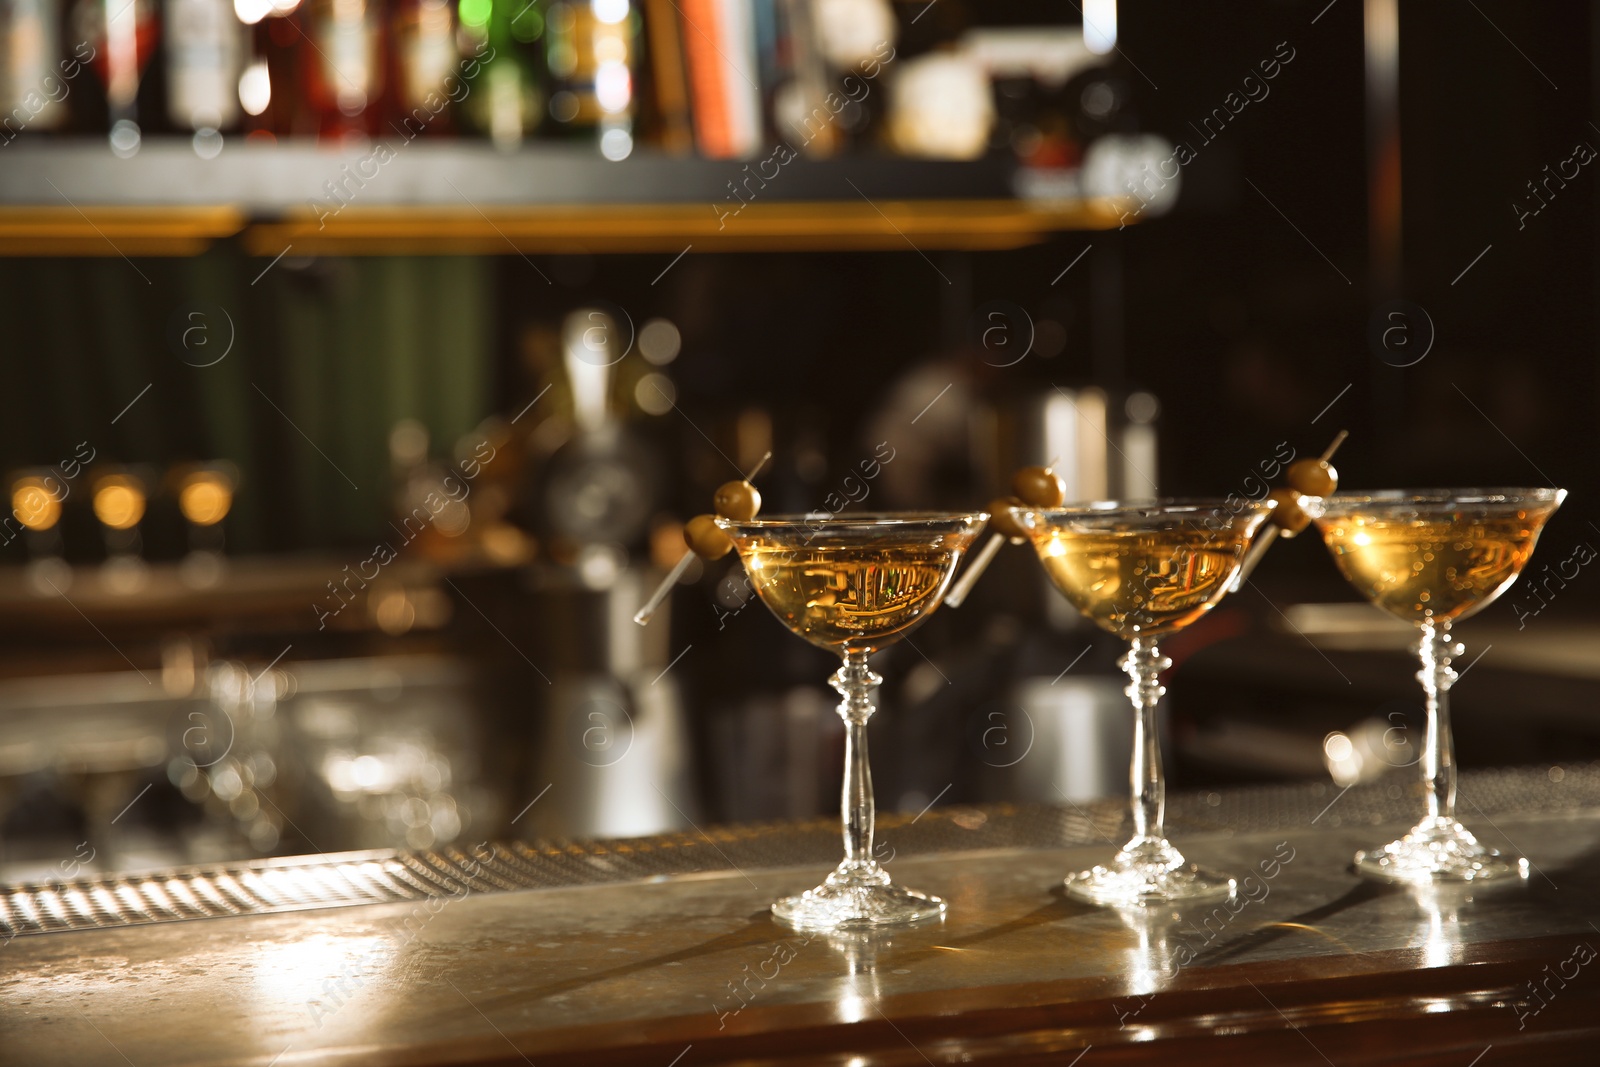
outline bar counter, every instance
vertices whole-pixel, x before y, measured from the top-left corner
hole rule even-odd
[[[1063,874],[1107,858],[1124,835],[1122,802],[946,809],[880,819],[877,851],[897,880],[948,899],[944,921],[885,934],[805,935],[774,924],[766,909],[772,898],[810,886],[837,860],[837,826],[830,822],[719,828],[627,842],[483,844],[439,852],[312,857],[39,887],[0,887],[0,1064],[217,1065],[632,1064],[864,1064],[1254,1062],[1265,1064],[1450,1064],[1593,1063],[1600,1030],[1600,905],[1592,891],[1600,867],[1600,764],[1463,773],[1460,794],[1464,820],[1486,842],[1530,857],[1528,881],[1420,890],[1376,884],[1350,873],[1352,852],[1395,837],[1420,811],[1420,788],[1389,782],[1342,791],[1326,783],[1179,795],[1168,804],[1170,836],[1193,859],[1241,878],[1234,903],[1118,912],[1070,902],[1060,890]]]

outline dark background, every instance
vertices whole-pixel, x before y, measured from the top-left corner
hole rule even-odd
[[[773,417],[775,462],[763,481],[767,512],[807,510],[875,444],[875,419],[909,373],[947,368],[979,403],[1086,385],[1158,396],[1161,493],[1226,495],[1287,440],[1301,455],[1318,453],[1339,428],[1351,433],[1337,460],[1345,488],[1495,485],[1563,485],[1572,496],[1545,532],[1538,559],[1556,561],[1597,540],[1597,453],[1587,434],[1600,418],[1595,226],[1600,176],[1587,166],[1520,228],[1515,209],[1532,181],[1583,143],[1598,147],[1595,10],[1590,4],[1412,0],[1400,9],[1401,251],[1396,285],[1376,280],[1369,226],[1369,159],[1363,7],[1358,1],[1126,3],[1115,70],[1130,95],[1120,126],[1180,139],[1286,41],[1294,61],[1186,168],[1177,210],[1119,231],[1068,233],[1014,252],[688,255],[658,283],[667,255],[288,259],[254,285],[265,262],[226,242],[191,260],[138,260],[149,286],[120,260],[0,260],[0,468],[57,462],[88,437],[108,459],[156,463],[229,457],[246,473],[228,544],[242,554],[365,549],[388,515],[382,433],[398,414],[416,414],[446,443],[492,413],[511,416],[538,393],[522,349],[529,332],[596,298],[624,307],[635,323],[662,314],[680,325],[684,352],[671,368],[680,407],[639,427],[666,459],[664,510],[691,516],[731,472],[704,435],[723,440],[739,410],[763,408]],[[972,773],[972,728],[1016,677],[1053,675],[1086,648],[1082,670],[1112,676],[1115,648],[1046,621],[1045,593],[1029,560],[1010,558],[962,614],[942,613],[916,641],[886,654],[879,796],[909,806],[953,782],[943,802],[984,797]],[[1406,697],[1413,668],[1401,653],[1323,651],[1282,628],[1282,608],[1299,601],[1355,601],[1311,537],[1275,548],[1256,576],[1260,592],[1237,595],[1174,646],[1174,731],[1189,738],[1230,717],[1267,722],[1311,740]],[[756,610],[720,630],[713,598],[725,564],[676,598],[673,646],[700,649],[682,668],[698,738],[711,749],[714,722],[758,696],[820,686],[829,663]],[[1486,763],[1595,755],[1600,724],[1589,722],[1594,652],[1578,650],[1574,671],[1561,677],[1487,661],[1460,694],[1462,760]],[[198,297],[239,309],[239,347],[226,364],[203,372],[174,359],[168,331],[177,308]],[[1000,371],[974,346],[981,306],[1000,299],[1060,328],[1057,342]],[[955,449],[901,506],[978,507],[1000,488]],[[1396,298],[1424,310],[1434,336],[1424,359],[1400,368],[1371,340]],[[1180,747],[1175,770],[1189,786],[1293,775],[1281,766],[1216,763]],[[1554,638],[1595,621],[1586,569],[1536,622]],[[262,397],[268,394],[363,487],[351,491]],[[222,639],[236,654],[270,658],[283,635],[234,633]],[[1468,626],[1516,627],[1516,589]],[[925,658],[949,684],[931,697],[904,684]],[[1040,5],[985,5],[984,21],[1038,21]],[[509,600],[502,620],[516,635],[537,631],[527,612]],[[752,815],[703,785],[713,818]],[[949,4],[930,25],[949,31],[976,8]],[[156,389],[113,427],[102,429],[145,381]],[[153,558],[177,556],[182,545],[155,532],[146,541]],[[94,561],[99,546],[69,533],[69,559]],[[1498,728],[1508,706],[1553,711]],[[1409,312],[1419,346],[1429,329]]]
[[[148,287],[121,260],[4,260],[0,300],[7,332],[0,463],[52,463],[118,411],[142,382],[155,380],[152,398],[102,435],[108,454],[138,461],[212,456],[236,438],[254,475],[248,484],[284,521],[240,522],[233,539],[248,549],[285,550],[358,542],[371,532],[311,514],[288,463],[294,433],[252,394],[234,410],[243,427],[225,427],[198,375],[171,357],[167,320],[185,298],[226,292],[243,306],[235,384],[282,385],[296,361],[315,360],[335,418],[350,421],[365,398],[396,390],[376,380],[390,368],[360,364],[367,346],[419,344],[430,384],[467,375],[460,412],[422,414],[442,430],[475,414],[514,412],[528,387],[515,350],[519,328],[598,296],[621,304],[636,320],[670,314],[685,332],[684,356],[673,369],[686,413],[712,424],[734,405],[769,406],[791,434],[818,429],[842,469],[859,444],[850,437],[899,374],[936,354],[971,346],[975,308],[999,298],[1067,326],[1067,345],[1051,359],[1035,354],[991,390],[1052,384],[1148,387],[1162,399],[1161,487],[1174,493],[1224,492],[1280,439],[1319,449],[1325,426],[1352,430],[1340,459],[1346,486],[1554,482],[1578,489],[1594,480],[1593,455],[1570,431],[1595,417],[1594,201],[1587,167],[1520,230],[1513,204],[1528,200],[1527,184],[1584,142],[1594,145],[1592,16],[1587,4],[1406,3],[1401,12],[1403,272],[1397,292],[1380,292],[1369,276],[1362,5],[1313,3],[1122,4],[1119,72],[1135,98],[1121,124],[1201,144],[1191,129],[1284,41],[1296,51],[1261,102],[1252,103],[1184,169],[1178,210],[1117,233],[1064,234],[1039,247],[996,253],[802,254],[686,257],[661,285],[649,285],[666,261],[658,256],[535,257],[554,287],[521,258],[295,261],[250,287],[262,263],[225,244],[194,260],[140,260]],[[1400,296],[1425,309],[1437,336],[1426,359],[1394,368],[1375,356],[1367,334],[1378,303]],[[461,331],[489,331],[492,366],[472,367]],[[1589,506],[1579,491],[1556,523],[1576,530]],[[1038,15],[1027,5],[1000,5],[984,22]],[[664,432],[694,449],[694,431],[666,416]],[[338,456],[371,463],[370,449],[333,442]],[[1091,254],[1056,285],[1050,281],[1088,244]],[[328,351],[299,352],[307,332]],[[319,321],[297,330],[306,304]]]

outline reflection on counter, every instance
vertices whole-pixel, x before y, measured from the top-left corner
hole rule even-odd
[[[0,717],[6,737],[0,756],[4,870],[8,879],[43,879],[231,860],[286,851],[334,852],[383,847],[427,848],[457,841],[475,821],[497,826],[506,785],[485,770],[484,722],[473,702],[471,674],[462,663],[441,657],[407,656],[261,667],[234,661],[196,663],[193,646],[174,645],[155,686],[134,673],[0,683]],[[69,872],[55,859],[73,856]]]

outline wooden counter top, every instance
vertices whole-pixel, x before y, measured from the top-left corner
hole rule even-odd
[[[846,1065],[1034,1062],[1100,1064],[1226,1062],[1250,1055],[1260,1064],[1455,1064],[1592,1063],[1600,1026],[1600,907],[1592,890],[1600,873],[1600,767],[1566,768],[1556,783],[1539,767],[1507,787],[1506,771],[1462,776],[1466,821],[1491,844],[1519,848],[1535,865],[1528,883],[1418,892],[1361,881],[1348,871],[1350,853],[1400,828],[1370,814],[1411,804],[1401,785],[1304,794],[1285,811],[1286,789],[1191,797],[1175,804],[1182,811],[1254,812],[1232,831],[1176,820],[1173,838],[1192,858],[1241,876],[1241,900],[1229,905],[1125,913],[1068,902],[1058,889],[1063,873],[1106,857],[1112,846],[963,848],[910,855],[918,827],[891,820],[881,840],[907,848],[889,864],[896,879],[946,896],[951,908],[943,923],[884,935],[806,936],[774,924],[765,908],[773,897],[814,884],[826,865],[757,866],[732,841],[700,850],[719,868],[622,882],[497,892],[465,890],[403,902],[15,936],[0,949],[0,1064],[222,1065],[363,1064],[829,1064]],[[1006,815],[958,809],[975,826],[970,844],[1006,840]],[[769,849],[793,832],[809,860],[819,826],[763,829]],[[1112,801],[1078,821],[1100,834]]]

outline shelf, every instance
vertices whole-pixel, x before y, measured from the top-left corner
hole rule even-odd
[[[587,146],[541,146],[511,153],[467,142],[420,142],[356,150],[303,144],[231,145],[213,160],[203,160],[183,141],[155,140],[130,159],[118,159],[98,140],[14,145],[0,173],[0,255],[193,255],[215,240],[240,234],[252,255],[275,256],[291,245],[303,254],[481,254],[601,252],[680,252],[692,242],[698,251],[878,250],[1008,249],[1038,242],[1054,231],[1115,227],[1123,206],[1117,198],[1018,199],[1014,196],[1016,167],[1003,157],[967,163],[864,157],[825,161],[720,161],[642,153],[620,162],[605,161]]]
[[[704,205],[652,204],[476,210],[348,208],[335,218],[321,220],[307,212],[281,222],[255,224],[245,234],[245,247],[256,256],[275,256],[292,246],[300,254],[469,254],[612,252],[680,253],[692,246],[697,253],[746,251],[1001,250],[1035,244],[1052,231],[1107,228],[1117,225],[1120,208],[1115,200],[1106,199],[1037,207],[1013,200],[750,203],[738,216],[721,219]]]
[[[712,160],[641,152],[614,163],[585,145],[540,145],[509,153],[468,141],[418,141],[410,144],[390,138],[392,157],[383,162],[382,141],[362,150],[309,143],[229,144],[215,159],[201,160],[185,141],[152,139],[131,159],[117,159],[102,142],[69,140],[10,145],[0,175],[0,204],[164,206],[231,203],[258,217],[306,207],[314,200],[334,205],[328,183],[345,183],[345,196],[360,206],[470,207],[634,203],[724,203],[737,207],[728,183],[748,180],[758,199],[815,200],[1004,198],[1013,195],[1014,163],[998,158],[966,163],[872,157],[762,164],[761,160]],[[777,174],[762,187],[758,173]]]
[[[201,254],[213,241],[237,235],[247,224],[247,215],[235,206],[199,205],[176,207],[88,206],[84,207],[64,206],[0,207],[0,256],[187,256]]]

